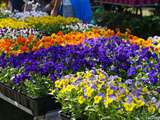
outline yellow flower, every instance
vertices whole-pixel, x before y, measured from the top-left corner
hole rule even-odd
[[[85,75],[86,80],[87,79],[92,77],[92,75],[91,71],[87,71]]]
[[[130,103],[126,102],[125,101],[124,106],[125,110],[129,112],[133,111],[136,105],[136,104],[132,102],[133,103],[128,104]]]
[[[104,103],[106,108],[107,106],[108,108],[108,105],[112,103],[114,100],[115,99],[113,99],[108,96],[107,95]]]
[[[160,107],[158,110],[158,113],[160,113]]]
[[[74,89],[74,85],[68,85],[66,88],[67,93],[68,92],[70,92]]]
[[[116,100],[116,101],[120,101],[121,99],[122,98],[126,95],[122,94],[119,94],[121,95],[117,95]]]
[[[121,87],[125,89],[127,88],[126,84],[124,83],[120,84],[119,83],[119,87]]]
[[[85,100],[86,99],[82,96],[79,96],[78,98],[78,102],[79,104],[83,104]]]
[[[109,88],[107,88],[107,95],[109,95],[113,94],[114,91]]]
[[[88,87],[87,87],[86,91],[86,95],[87,97],[91,97],[94,91],[92,88]]]
[[[55,87],[57,88],[61,88],[60,81],[56,80],[58,81],[55,81]]]
[[[142,100],[134,99],[136,103],[136,108],[137,108],[141,107],[145,105],[145,102]]]
[[[142,92],[148,92],[148,88],[147,87],[143,87],[142,90]]]
[[[148,106],[148,112],[153,113],[157,110],[156,109],[155,105],[151,104],[149,105]]]
[[[95,96],[94,99],[94,103],[98,104],[98,102],[99,104],[102,99],[102,97],[100,96]]]
[[[107,77],[102,73],[100,71],[99,76],[100,77],[98,78],[103,79]]]
[[[129,94],[129,90],[127,89],[125,89],[125,93],[128,94]]]

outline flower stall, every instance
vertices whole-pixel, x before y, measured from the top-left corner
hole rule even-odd
[[[54,17],[49,16],[27,17],[22,17],[23,15],[20,15],[21,17],[9,18],[1,18],[0,21],[0,97],[34,116],[36,120],[42,120],[38,116],[42,116],[51,110],[58,110],[62,120],[116,120],[144,120],[151,119],[156,120],[160,119],[160,54],[160,37],[150,37],[147,39],[140,38],[127,32],[123,33],[94,25],[81,23],[78,19],[72,18],[65,18],[60,16]]]

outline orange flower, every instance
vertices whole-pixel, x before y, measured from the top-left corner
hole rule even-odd
[[[29,52],[29,48],[26,46],[20,46],[20,50],[24,52]]]
[[[21,44],[24,45],[26,41],[26,39],[24,37],[20,36],[19,36],[16,41],[17,44]]]
[[[62,31],[59,31],[57,34],[57,35],[62,36],[64,35]]]

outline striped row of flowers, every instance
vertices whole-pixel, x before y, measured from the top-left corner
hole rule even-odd
[[[95,120],[98,119],[133,120],[142,119],[159,119],[160,113],[160,57],[159,55],[160,45],[159,41],[152,38],[146,40],[127,33],[114,32],[113,30],[87,25],[80,23],[76,24],[79,20],[71,18],[65,19],[61,16],[56,17],[42,16],[44,17],[33,18],[33,17],[20,20],[8,18],[4,19],[0,19],[0,38],[0,81],[14,89],[29,96],[43,96],[47,94],[53,94],[62,105],[62,111],[70,114],[73,119]]]
[[[68,45],[77,45],[83,43],[85,39],[88,39],[102,37],[110,37],[114,35],[114,32],[111,30],[105,30],[101,29],[97,30],[93,28],[92,30],[88,31],[81,33],[83,32],[78,32],[74,31],[67,34],[62,33],[64,32],[58,32],[57,34],[53,33],[51,36],[43,36],[36,32],[34,31],[32,31],[38,34],[36,35],[28,34],[28,37],[26,37],[20,36],[13,40],[12,38],[4,38],[0,39],[0,51],[1,53],[4,52],[8,54],[12,54],[16,55],[22,53],[32,51],[36,51],[40,49],[41,48],[48,48],[55,45],[59,45],[63,46]],[[38,36],[42,36],[41,38],[36,37]]]
[[[2,53],[0,57],[0,81],[21,92],[30,96],[42,96],[52,92],[62,104],[65,112],[66,108],[70,108],[69,112],[73,118],[78,118],[80,115],[87,119],[92,120],[99,118],[113,117],[116,119],[119,117],[129,119],[134,119],[137,117],[146,119],[154,116],[155,120],[160,111],[160,103],[159,99],[160,89],[160,62],[159,55],[156,54],[152,48],[145,47],[141,47],[135,44],[130,44],[130,42],[115,36],[107,38],[97,38],[87,39],[83,42],[77,45],[56,45],[34,51],[31,51],[19,54],[15,56]],[[99,114],[94,115],[95,111]],[[67,78],[62,77],[68,75]],[[97,69],[103,69],[101,70],[95,70]],[[92,72],[89,70],[93,69]]]
[[[35,51],[41,48],[48,48],[55,45],[63,45],[61,46],[70,45],[77,45],[83,43],[85,39],[100,38],[107,38],[112,36],[115,35],[121,38],[123,38],[123,41],[129,42],[132,44],[138,45],[144,48],[146,47],[151,48],[153,47],[155,52],[158,53],[160,50],[160,43],[158,37],[157,39],[151,38],[151,37],[146,40],[133,35],[127,33],[123,33],[119,32],[115,33],[113,30],[101,28],[96,28],[95,26],[90,28],[89,29],[87,25],[81,25],[81,23],[76,24],[78,25],[68,25],[65,27],[64,25],[63,29],[64,31],[61,31],[57,33],[52,33],[52,35],[50,36],[46,36],[43,32],[35,30],[36,29],[21,29],[17,30],[11,29],[0,29],[0,52],[4,52],[6,53],[13,54],[17,55],[17,54],[31,51]],[[77,26],[80,25],[81,30],[79,32],[77,29],[73,30],[72,27]],[[65,31],[68,31],[72,31],[66,34],[65,35]]]

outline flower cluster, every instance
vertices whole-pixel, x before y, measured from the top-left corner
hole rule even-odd
[[[75,18],[65,18],[61,16],[53,17],[55,16],[44,16],[40,17],[30,17],[25,19],[25,20],[29,25],[30,26],[33,28],[37,29],[44,32],[45,34],[50,35],[53,33],[57,33],[57,32],[61,31],[62,27],[61,29],[61,26],[75,23],[79,22],[79,20]]]
[[[123,38],[128,38],[124,40],[128,40],[131,44],[135,44],[140,46],[141,47],[145,48],[146,47],[150,48],[154,48],[154,51],[157,53],[159,53],[160,49],[160,38],[158,36],[150,37],[146,40],[142,38],[140,38],[136,36],[128,34],[118,33],[117,32],[117,36],[119,36]]]
[[[41,32],[34,29],[16,29],[6,28],[2,28],[4,29],[0,29],[0,39],[4,38],[3,39],[9,38],[14,40],[18,38],[20,36],[22,36],[26,38],[30,35],[32,34],[33,35],[37,37],[37,38],[41,38],[43,34]]]
[[[106,117],[109,119],[117,119],[122,118],[126,120],[129,118],[137,119],[147,119],[151,115],[157,111],[160,110],[160,105],[159,96],[153,95],[153,91],[149,91],[147,87],[140,84],[136,81],[133,80],[135,79],[129,79],[125,81],[127,82],[123,82],[123,79],[115,75],[116,76],[110,76],[102,70],[100,69],[91,69],[93,70],[82,72],[78,72],[75,74],[71,74],[63,77],[55,82],[55,88],[53,92],[56,94],[58,101],[62,104],[62,108],[63,112],[67,112],[71,113],[71,114],[74,119],[78,119],[80,116],[84,119],[93,120],[105,119]]]
[[[11,13],[11,11],[3,9],[2,10],[0,6],[0,18],[5,18],[9,17],[9,16]],[[2,5],[4,5],[3,3]]]
[[[50,25],[65,24],[63,25],[67,24],[79,22],[79,20],[75,18],[69,17],[70,18],[65,18],[61,16],[56,16],[58,17],[52,16],[42,16],[38,17],[30,17],[25,19],[25,21],[29,23],[31,26],[34,26],[38,24],[44,25],[42,24],[46,25]]]
[[[148,89],[153,90],[157,92],[160,92],[159,84],[160,74],[159,75],[160,69],[160,60],[158,56],[152,51],[147,48],[140,48],[139,46],[124,42],[123,40],[115,36],[109,38],[103,38],[86,40],[84,43],[78,45],[54,46],[50,47],[47,49],[40,49],[34,52],[32,51],[27,53],[21,54],[16,55],[18,56],[11,55],[9,56],[3,53],[0,57],[0,68],[23,68],[23,71],[18,74],[11,74],[12,77],[7,79],[15,78],[10,81],[11,82],[18,85],[29,79],[21,76],[31,76],[31,78],[34,82],[34,78],[32,78],[32,74],[37,74],[43,78],[43,76],[50,77],[51,80],[54,81],[65,75],[72,73],[75,73],[79,71],[83,71],[86,69],[90,69],[94,67],[101,68],[106,71],[110,75],[117,75],[122,78],[124,82],[128,79],[132,79],[139,82],[144,85],[148,87]],[[23,39],[19,39],[19,43],[26,44],[31,39],[33,39],[32,36],[25,42],[23,42]],[[1,75],[0,76],[5,76],[6,72],[5,74]],[[27,51],[29,49],[23,48]],[[2,78],[0,81],[4,81]],[[10,43],[7,44],[10,45]],[[41,80],[41,78],[38,79]]]
[[[55,16],[42,16],[38,17],[28,17],[22,20],[23,19],[7,18],[0,19],[0,28],[9,28],[7,27],[14,29],[32,28],[34,28],[34,29],[42,31],[49,35],[53,33],[53,32],[57,32],[61,30],[61,26],[63,25],[75,23],[79,22],[79,20],[75,18],[65,18],[61,16],[53,17]]]
[[[152,43],[156,45],[156,44],[160,43],[160,36],[155,36],[153,37],[149,37],[148,39],[152,40]]]
[[[54,33],[50,36],[40,36],[39,32],[34,31],[34,30],[29,31],[34,34],[25,34],[25,31],[28,32],[29,32],[27,29],[25,30],[15,31],[17,30],[11,30],[11,35],[13,34],[15,38],[14,40],[10,39],[10,31],[8,28],[6,32],[5,30],[7,29],[1,29],[2,32],[0,34],[2,34],[0,37],[3,37],[3,39],[0,39],[0,48],[1,48],[0,52],[4,52],[8,54],[15,54],[15,55],[26,52],[32,51],[36,51],[40,49],[41,48],[48,48],[55,45],[59,45],[63,46],[70,45],[78,45],[84,42],[84,40],[88,39],[97,38],[103,35],[103,37],[110,37],[115,33],[111,30],[107,30],[103,31],[101,29],[97,30],[98,29],[92,29],[91,31],[83,32],[85,33],[77,32],[73,32],[66,34],[62,33],[64,32],[59,32],[56,34]],[[41,37],[40,38],[40,39],[37,38]],[[22,32],[22,36],[21,34]],[[103,34],[104,33],[106,34]],[[19,35],[21,36],[18,36]]]
[[[7,27],[14,29],[28,28],[30,28],[30,26],[28,26],[28,24],[26,22],[11,18],[3,18],[1,19],[0,20],[0,28],[9,28]]]
[[[30,16],[34,17],[47,16],[48,14],[44,12],[40,11],[28,11],[24,12],[18,12],[10,14],[10,16],[8,17],[20,19],[24,19],[28,17],[32,17]]]
[[[20,36],[14,40],[9,38],[4,38],[0,40],[0,52],[3,53],[3,52],[8,54],[12,54],[16,55],[21,53],[28,52],[32,49],[32,47],[37,40],[33,35],[29,35],[27,38]]]
[[[66,33],[67,33],[71,31],[75,31],[84,32],[89,31],[93,28],[97,28],[98,30],[98,26],[93,25],[91,24],[77,23],[75,24],[74,24],[62,26],[62,31]]]

